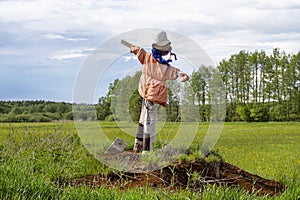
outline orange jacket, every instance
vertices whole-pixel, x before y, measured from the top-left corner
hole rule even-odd
[[[168,89],[166,81],[169,80],[174,80],[178,78],[178,73],[180,70],[174,67],[165,65],[160,63],[156,61],[150,52],[146,52],[143,48],[132,46],[130,52],[135,54],[142,65],[142,74],[140,78],[139,87],[139,94],[145,99],[163,105],[161,106],[166,106],[168,95]]]

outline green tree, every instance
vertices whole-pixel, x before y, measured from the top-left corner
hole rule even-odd
[[[267,106],[265,104],[259,103],[255,103],[257,104],[254,104],[250,110],[250,116],[253,121],[258,122],[265,122],[269,120],[268,111]]]
[[[209,103],[209,91],[210,83],[212,76],[212,67],[201,66],[198,70],[199,71],[194,71],[191,76],[190,83],[191,81],[191,88],[193,89],[195,97],[196,102],[199,107],[200,119],[202,121],[209,121],[209,118],[207,110],[208,107],[205,105]]]
[[[10,112],[10,114],[22,114],[24,110],[24,109],[20,107],[17,105],[15,105]]]
[[[166,120],[169,121],[179,121],[181,120],[180,111],[180,98],[184,98],[179,96],[183,93],[183,89],[182,84],[179,80],[169,80],[168,82],[167,80],[168,90],[168,96],[166,110]]]
[[[110,100],[111,99],[107,96],[104,97],[100,97],[98,100],[98,104],[96,105],[97,117],[98,120],[105,120],[107,116],[111,115],[110,107],[111,105]]]
[[[46,104],[44,108],[45,113],[46,112],[55,113],[57,110],[56,105],[51,103],[52,104]]]
[[[57,106],[57,110],[56,108],[57,112],[59,112],[61,114],[71,111],[71,105],[68,104],[64,102],[59,103]]]
[[[135,121],[140,112],[140,110],[139,106],[141,102],[141,99],[137,97],[137,93],[136,91],[138,87],[139,83],[139,79],[141,74],[141,71],[139,71],[131,77],[130,76],[124,77],[124,78],[120,80],[116,80],[111,86],[109,93],[109,95],[111,99],[111,111],[115,120],[126,121]],[[134,119],[131,117],[134,116]]]
[[[138,89],[136,89],[131,96],[129,102],[129,111],[131,118],[133,121],[138,122],[140,117],[140,115],[142,104],[142,100],[140,95],[139,94]]]

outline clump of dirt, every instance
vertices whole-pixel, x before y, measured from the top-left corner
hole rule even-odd
[[[184,188],[190,188],[201,192],[207,184],[213,184],[221,186],[239,187],[251,193],[255,193],[261,195],[268,195],[272,196],[281,194],[285,189],[285,185],[279,182],[262,178],[262,177],[249,173],[242,169],[221,160],[219,161],[207,161],[204,159],[193,161],[187,161],[181,162],[177,161],[161,169],[146,173],[114,172],[107,174],[92,175],[81,178],[75,178],[68,183],[75,186],[82,185],[87,185],[91,187],[101,187],[99,186],[115,187],[123,189],[138,187],[144,187],[163,188],[173,190]]]

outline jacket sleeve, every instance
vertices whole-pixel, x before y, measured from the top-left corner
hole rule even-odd
[[[146,63],[145,62],[146,51],[142,48],[140,47],[133,46],[130,48],[130,52],[135,54],[140,62],[142,64]]]
[[[166,76],[168,80],[176,80],[178,78],[178,74],[180,70],[179,69],[172,66],[169,66],[167,71]]]

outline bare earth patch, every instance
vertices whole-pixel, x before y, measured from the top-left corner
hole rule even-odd
[[[113,188],[127,189],[128,188],[142,187],[163,188],[169,190],[178,190],[184,188],[190,188],[201,192],[205,185],[210,184],[214,184],[220,186],[235,187],[239,187],[251,193],[255,193],[259,195],[268,195],[272,196],[281,194],[286,188],[282,183],[275,181],[266,179],[256,175],[247,172],[240,168],[223,161],[207,161],[204,159],[193,161],[183,161],[181,162],[177,161],[161,169],[145,173],[113,172],[106,174],[92,175],[81,178],[75,178],[69,181],[69,184],[74,186],[85,185],[92,187],[98,187],[105,186]]]

